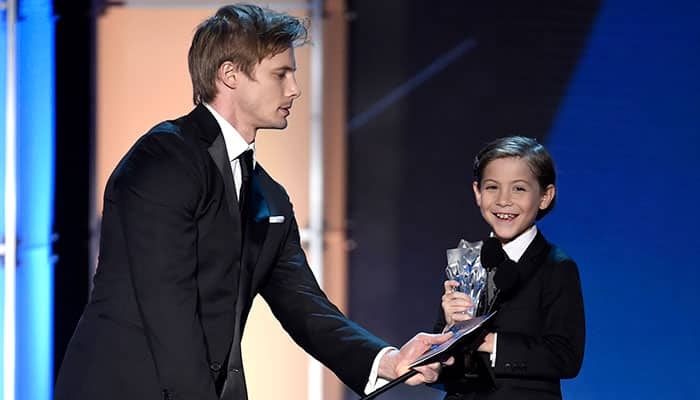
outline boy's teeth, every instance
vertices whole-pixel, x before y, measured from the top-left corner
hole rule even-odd
[[[498,213],[496,214],[499,219],[511,219],[515,217],[511,214],[504,214]]]

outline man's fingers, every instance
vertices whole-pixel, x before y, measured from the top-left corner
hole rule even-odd
[[[443,364],[439,362],[435,362],[435,363],[428,364],[424,366],[423,367],[428,369],[433,372],[437,375],[438,372],[442,365]]]
[[[440,334],[435,334],[419,333],[402,347],[399,353],[401,361],[394,366],[397,377],[408,371],[407,365],[419,357],[431,348],[431,346],[441,344],[452,338],[454,334],[451,332]],[[409,385],[416,385],[435,382],[439,375],[440,369],[442,365],[451,365],[455,360],[451,357],[446,362],[442,363],[438,362],[415,368],[418,374],[405,381]]]
[[[425,343],[426,343],[430,345],[437,344],[441,344],[445,342],[450,339],[453,335],[452,331],[447,333],[439,334],[423,334]]]
[[[434,363],[428,365],[414,368],[420,373],[406,381],[407,384],[413,386],[425,383],[432,383],[436,381],[439,375],[439,371],[441,366],[440,363]]]

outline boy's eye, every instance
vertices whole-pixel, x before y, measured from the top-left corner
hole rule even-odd
[[[498,188],[494,185],[487,185],[483,188],[486,190],[494,190]]]
[[[525,187],[521,186],[516,186],[515,188],[514,186],[514,191],[519,192],[525,192],[528,190]]]

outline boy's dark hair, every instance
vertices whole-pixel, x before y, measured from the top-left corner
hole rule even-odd
[[[487,164],[496,159],[511,157],[516,157],[524,159],[536,178],[542,190],[546,190],[547,186],[555,184],[556,176],[555,168],[553,160],[547,150],[533,138],[518,136],[512,136],[497,139],[487,144],[477,155],[474,160],[473,167],[473,178],[480,188],[484,170]],[[539,210],[535,220],[539,220],[552,210],[555,204],[555,198],[553,198],[548,207],[543,210]]]
[[[192,41],[188,56],[188,63],[193,89],[193,100],[195,104],[212,101],[216,94],[215,84],[217,71],[220,65],[228,60],[237,64],[249,78],[254,79],[252,73],[255,66],[264,59],[279,54],[291,47],[305,44],[308,40],[307,20],[248,4],[234,4],[221,7],[215,15],[202,22],[197,28]]]

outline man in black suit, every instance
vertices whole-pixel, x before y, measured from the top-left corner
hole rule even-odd
[[[93,293],[73,336],[60,370],[55,392],[57,399],[247,399],[240,347],[242,334],[254,296],[260,292],[286,331],[300,346],[335,372],[355,392],[368,391],[381,378],[390,379],[407,370],[406,365],[436,343],[444,342],[449,336],[418,335],[397,351],[345,317],[327,298],[314,280],[301,247],[297,225],[287,193],[255,161],[255,135],[259,128],[285,129],[293,101],[301,95],[295,79],[294,47],[306,41],[306,27],[299,19],[250,5],[226,5],[197,28],[188,56],[196,108],[186,116],[156,125],[132,147],[113,172],[105,190],[99,263]],[[437,378],[437,364],[425,368],[408,383],[432,382]]]

